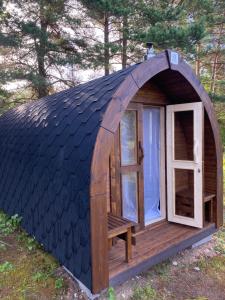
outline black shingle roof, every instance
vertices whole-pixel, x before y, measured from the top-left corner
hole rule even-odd
[[[5,113],[0,119],[0,208],[11,215],[18,213],[23,217],[22,226],[40,242],[44,245],[45,249],[50,252],[80,280],[91,289],[90,221],[89,188],[91,163],[93,151],[97,135],[103,115],[114,93],[125,78],[137,65],[134,65],[126,69],[81,85],[21,106]]]

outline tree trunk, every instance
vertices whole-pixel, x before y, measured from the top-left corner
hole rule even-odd
[[[216,48],[215,55],[212,68],[212,74],[211,79],[210,92],[214,95],[216,91],[216,83],[217,75],[218,65],[218,61],[220,53],[220,48],[222,41],[221,42],[221,37],[223,37],[223,28],[224,24],[223,23],[220,25],[219,32],[217,46],[214,48]]]
[[[38,74],[40,79],[37,86],[38,93],[38,97],[41,98],[47,95],[48,95],[48,89],[46,76],[46,72],[44,63],[45,59],[45,56],[41,49],[42,46],[41,45],[43,43],[40,43],[40,50],[39,48],[37,60],[38,66]]]
[[[216,52],[212,68],[211,84],[210,89],[211,92],[214,96],[215,92],[216,79],[217,73],[217,67],[218,57],[219,53],[217,52]]]
[[[123,16],[123,28],[122,45],[122,68],[125,69],[127,65],[127,36],[128,23],[128,19],[127,16]]]
[[[200,48],[201,50],[200,45],[200,43],[198,43],[196,49],[197,54],[195,68],[195,72],[199,79],[200,75],[201,62],[200,59]]]
[[[104,16],[104,65],[105,75],[109,75],[109,62],[110,58],[109,47],[109,18],[108,13],[105,13]]]
[[[47,33],[47,21],[45,18],[44,9],[42,1],[41,0],[40,7],[40,17],[41,35],[39,40],[39,44],[36,47],[37,60],[38,68],[38,74],[40,79],[37,85],[37,87],[38,97],[41,98],[47,95],[48,95],[48,91],[47,76],[45,66],[46,45]]]

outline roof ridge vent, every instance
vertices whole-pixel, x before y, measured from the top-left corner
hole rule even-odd
[[[155,56],[155,52],[153,47],[153,43],[152,42],[148,42],[146,43],[147,51],[144,57],[144,60],[148,60],[153,57]]]

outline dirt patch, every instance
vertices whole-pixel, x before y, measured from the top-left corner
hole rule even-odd
[[[218,271],[221,277],[225,278],[225,271],[220,268],[213,268],[214,263],[217,258],[221,259],[220,264],[225,266],[225,258],[220,257],[214,257],[207,260],[207,267],[200,266],[205,263],[205,259],[201,258],[199,261],[195,260],[195,263],[189,265],[183,264],[182,260],[180,266],[179,263],[176,267],[172,265],[167,275],[167,278],[154,278],[152,284],[162,299],[165,298],[166,293],[166,299],[170,300],[175,299],[179,300],[190,299],[203,298],[215,300],[220,300],[225,299],[225,284],[224,280],[219,280],[218,275]]]
[[[68,300],[77,300],[75,299],[83,300],[87,300],[89,299],[85,292],[81,289],[80,288],[77,282],[66,272],[64,268],[60,267],[59,267],[56,272],[56,275],[60,277],[64,278],[64,279],[66,283],[66,288],[64,292],[61,296],[62,297],[58,297],[59,299]]]

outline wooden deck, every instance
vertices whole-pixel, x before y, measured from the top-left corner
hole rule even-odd
[[[113,246],[109,252],[109,275],[110,285],[118,284],[158,263],[165,259],[190,246],[199,240],[215,232],[216,229],[214,224],[207,224],[203,229],[199,229],[187,226],[167,222],[163,222],[142,233],[137,236],[137,241],[136,246],[132,246],[132,259],[128,264],[125,261],[124,249],[125,245],[124,241],[120,240]]]

